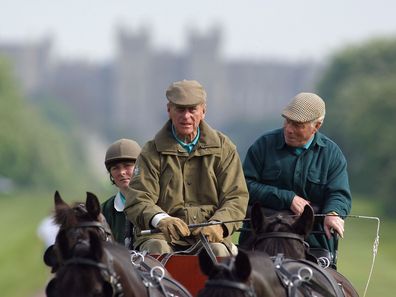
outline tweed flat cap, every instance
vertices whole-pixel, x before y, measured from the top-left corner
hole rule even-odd
[[[183,81],[178,81],[171,84],[168,88],[166,92],[166,96],[169,101],[177,105],[184,106],[195,106],[206,102],[206,92],[203,87],[198,81],[194,80],[181,80]]]
[[[282,112],[282,116],[293,121],[303,123],[312,121],[317,119],[325,115],[325,103],[322,98],[317,95],[313,93],[300,93],[293,98],[293,99],[286,107]]]

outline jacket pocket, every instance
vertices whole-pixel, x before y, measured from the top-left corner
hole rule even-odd
[[[322,173],[321,171],[315,170],[310,170],[308,173],[307,180],[311,183],[321,185],[326,184],[327,180],[327,176],[326,173]]]
[[[327,176],[326,172],[322,172],[317,170],[311,170],[308,172],[307,179],[306,190],[310,201],[314,203],[315,205],[319,206],[320,210],[323,207],[325,196],[326,189],[325,189],[327,182]]]

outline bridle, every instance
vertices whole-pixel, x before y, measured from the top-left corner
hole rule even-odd
[[[103,263],[94,261],[90,259],[81,257],[74,257],[67,260],[61,265],[64,267],[75,265],[82,265],[94,267],[99,269],[100,273],[104,280],[106,282],[110,284],[112,288],[112,297],[124,297],[123,289],[122,285],[119,280],[120,278],[115,271],[113,267],[113,258],[110,253],[105,250],[107,257],[107,265]]]
[[[301,244],[306,250],[308,247],[308,243],[304,240],[304,236],[302,235],[297,234],[289,232],[269,232],[267,233],[257,234],[252,244],[252,250],[254,251],[258,243],[259,243],[268,239],[278,238],[295,240],[301,243]]]
[[[65,228],[65,230],[73,230],[83,228],[81,229],[88,228],[96,228],[100,231],[99,234],[100,238],[105,241],[109,242],[113,241],[113,238],[111,230],[110,231],[109,226],[100,222],[94,221],[88,221],[86,222],[82,222],[77,224],[77,225]]]

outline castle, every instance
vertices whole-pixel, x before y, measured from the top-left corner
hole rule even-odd
[[[279,114],[282,107],[299,91],[312,90],[320,67],[312,61],[294,62],[267,59],[257,60],[227,60],[223,58],[221,50],[222,42],[222,31],[217,27],[203,33],[191,29],[187,35],[187,48],[183,53],[159,50],[151,46],[151,32],[143,28],[133,32],[126,28],[118,28],[116,38],[117,51],[111,61],[96,63],[78,60],[55,59],[53,51],[53,40],[49,38],[32,42],[15,44],[0,42],[0,53],[11,60],[15,75],[19,81],[26,96],[33,101],[42,99],[55,100],[70,110],[87,131],[98,131],[106,137],[114,139],[118,137],[133,137],[141,142],[151,138],[167,119],[165,91],[171,82],[183,79],[196,79],[202,83],[208,93],[208,110],[207,119],[210,124],[220,130],[232,121],[245,119],[253,121]]]

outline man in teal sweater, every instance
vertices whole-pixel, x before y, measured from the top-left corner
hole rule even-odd
[[[344,226],[343,216],[350,214],[351,206],[351,196],[348,178],[346,160],[338,145],[317,130],[322,126],[325,115],[325,103],[318,95],[311,93],[299,93],[283,111],[284,123],[283,129],[274,130],[263,135],[249,148],[243,166],[250,196],[249,205],[260,202],[263,207],[279,210],[287,209],[298,215],[302,214],[305,204],[314,205],[320,209],[319,213],[339,215],[340,216],[327,216],[319,223],[315,223],[314,230],[322,231],[326,234],[311,234],[307,240],[311,247],[322,248],[331,252],[331,262],[335,265],[335,246],[331,233],[331,229],[343,238]],[[246,232],[240,236],[240,244],[245,240]]]

